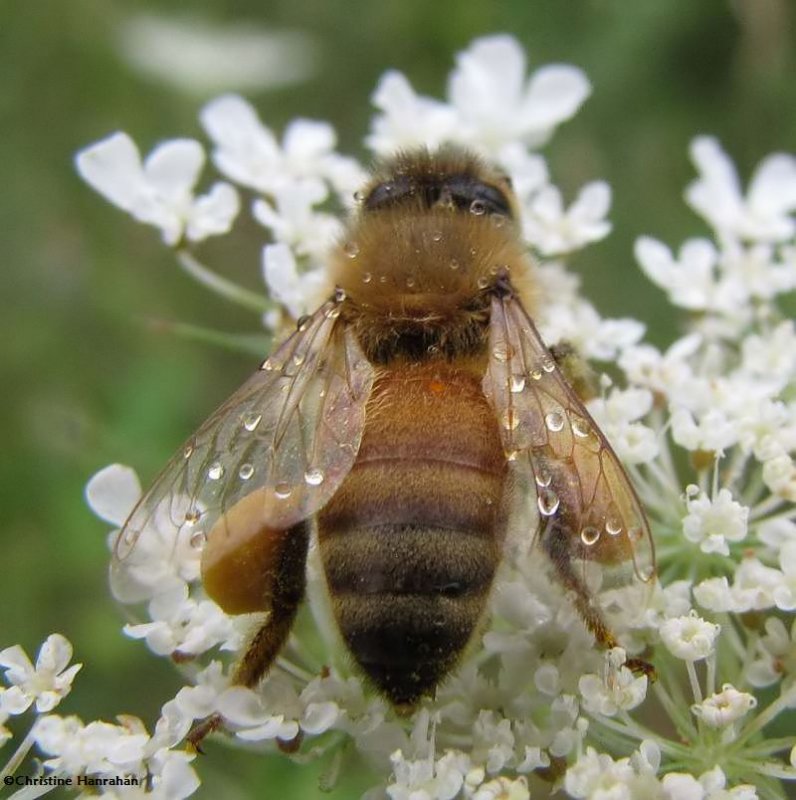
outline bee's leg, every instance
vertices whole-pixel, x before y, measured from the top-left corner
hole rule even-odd
[[[567,381],[581,400],[585,402],[599,396],[599,388],[596,374],[589,364],[581,357],[573,345],[568,340],[563,340],[550,347],[550,352]]]
[[[539,538],[542,546],[547,553],[564,588],[573,594],[575,607],[587,628],[593,634],[598,645],[607,650],[621,645],[604,618],[602,612],[590,595],[584,581],[573,568],[570,534],[565,528],[566,524],[559,520],[547,529]],[[635,673],[645,674],[652,680],[656,679],[654,667],[647,661],[637,658],[628,658],[624,664]]]
[[[252,639],[246,652],[238,664],[233,676],[233,683],[251,688],[257,685],[268,671],[284,645],[292,628],[299,606],[304,596],[306,584],[306,564],[310,533],[309,523],[305,521],[293,527],[285,538],[279,556],[270,591],[271,593],[268,618]]]
[[[310,523],[305,521],[295,526],[283,537],[273,573],[264,577],[263,586],[269,612],[265,622],[254,635],[232,676],[232,684],[254,688],[267,673],[286,642],[293,625],[300,604],[304,596],[306,584],[306,562],[310,536]],[[203,739],[222,725],[221,715],[215,714],[194,725],[187,738],[196,750],[201,752],[200,746]]]

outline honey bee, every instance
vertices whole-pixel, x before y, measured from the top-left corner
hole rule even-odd
[[[618,643],[588,589],[580,564],[631,565],[643,581],[642,560],[653,564],[653,547],[645,514],[626,472],[528,315],[534,299],[534,265],[520,236],[518,206],[507,176],[463,149],[404,152],[378,166],[329,261],[334,293],[283,342],[252,377],[205,422],[167,466],[130,515],[117,540],[114,559],[121,568],[159,508],[171,508],[174,539],[187,531],[203,533],[201,576],[205,592],[228,614],[268,612],[236,667],[233,682],[253,688],[269,670],[286,642],[305,591],[305,567],[311,536],[316,536],[334,617],[350,654],[376,689],[399,711],[411,710],[451,672],[480,624],[501,561],[518,494],[534,493],[538,515],[525,534],[549,559],[554,577],[571,593],[578,613],[601,647]]]

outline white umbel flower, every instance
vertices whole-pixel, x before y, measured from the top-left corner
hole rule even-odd
[[[690,662],[703,660],[713,653],[716,640],[720,631],[720,626],[709,622],[694,613],[687,616],[678,617],[667,619],[661,624],[660,633],[662,642],[675,657]]]
[[[11,686],[3,692],[2,707],[6,712],[15,714],[22,713],[34,703],[38,712],[47,712],[55,708],[70,691],[75,676],[81,668],[82,664],[68,665],[73,655],[72,644],[62,634],[52,634],[41,646],[34,666],[25,652],[18,644],[0,651],[0,667],[5,668],[5,679]]]
[[[239,199],[236,190],[226,182],[216,182],[207,194],[196,197],[192,193],[205,161],[204,150],[197,141],[189,139],[171,140],[155,148],[143,163],[137,147],[127,134],[118,132],[79,152],[75,160],[81,177],[108,200],[140,221],[159,228],[167,245],[177,245],[184,236],[190,241],[200,241],[208,237],[228,232],[239,210]]]
[[[712,695],[701,702],[692,706],[692,712],[707,725],[714,728],[723,728],[739,720],[757,706],[757,699],[749,693],[739,691],[729,684],[725,684],[720,692]]]
[[[715,138],[704,136],[693,140],[691,147],[692,158],[700,174],[700,178],[688,187],[686,197],[690,205],[707,220],[720,236],[729,236],[744,240],[765,241],[781,241],[791,238],[796,232],[796,222],[793,217],[796,207],[796,160],[793,156],[782,154],[771,155],[760,164],[752,179],[746,197],[742,194],[738,177],[734,165]]]
[[[686,489],[686,501],[687,513],[683,520],[683,533],[688,540],[698,544],[703,553],[718,553],[722,555],[729,555],[729,547],[727,542],[740,542],[746,537],[749,509],[733,499],[730,491],[726,488],[719,490],[718,494],[712,499],[700,491],[698,487],[691,485]]]

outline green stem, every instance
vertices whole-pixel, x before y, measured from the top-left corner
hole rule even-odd
[[[33,731],[31,730],[27,734],[0,773],[0,783],[7,777],[14,774],[26,757],[34,743]]]
[[[212,271],[196,259],[188,250],[182,248],[175,251],[178,262],[182,269],[199,283],[219,295],[254,312],[262,313],[273,308],[274,304],[264,296],[244,288]]]

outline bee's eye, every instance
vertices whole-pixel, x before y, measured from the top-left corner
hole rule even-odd
[[[406,177],[397,177],[376,185],[366,198],[363,206],[365,210],[370,211],[393,207],[403,202],[415,193],[415,184]]]
[[[478,213],[511,216],[511,207],[505,194],[496,187],[474,179],[469,174],[450,177],[445,183],[445,188],[452,198],[457,208],[462,210],[469,211],[474,207],[480,208]]]

